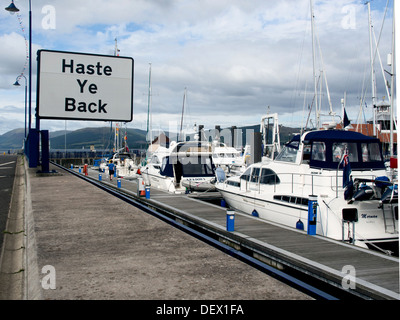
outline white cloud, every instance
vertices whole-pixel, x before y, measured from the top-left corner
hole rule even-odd
[[[276,1],[254,0],[250,1],[228,0],[215,1],[207,0],[188,1],[184,0],[88,1],[51,1],[55,9],[56,29],[50,30],[42,28],[43,15],[40,9],[49,1],[38,0],[33,3],[33,23],[35,51],[39,46],[47,49],[108,54],[113,54],[115,37],[122,56],[130,56],[135,59],[134,126],[143,126],[146,122],[149,63],[152,63],[152,110],[153,126],[160,127],[172,119],[179,119],[184,88],[188,87],[188,105],[194,122],[201,123],[211,128],[217,124],[229,126],[233,125],[256,124],[269,106],[272,112],[279,112],[281,117],[292,124],[302,120],[301,115],[304,102],[304,90],[307,82],[307,103],[310,103],[313,89],[312,74],[310,17],[310,2],[306,0],[288,0]],[[316,25],[333,104],[336,111],[340,110],[340,100],[346,90],[350,115],[358,113],[358,102],[363,84],[368,85],[368,65],[369,61],[367,13],[366,6],[357,1],[347,0],[331,1],[315,1],[314,9]],[[19,73],[24,61],[25,45],[15,17],[11,17],[4,11],[0,16],[1,66],[0,87],[5,88]],[[385,22],[380,45],[381,55],[384,61],[391,45],[391,19]],[[378,38],[381,25],[385,1],[372,2],[375,31]],[[25,26],[27,24],[27,3],[17,0]],[[385,95],[382,84],[378,82],[380,95]]]

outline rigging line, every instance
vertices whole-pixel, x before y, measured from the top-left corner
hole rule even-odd
[[[377,44],[376,39],[375,32],[373,32],[373,34],[376,46],[376,52],[378,56],[380,64],[382,75],[384,81],[386,92],[388,96],[389,102],[390,103],[392,98],[391,97],[385,76],[381,58],[378,48],[378,42]]]
[[[296,80],[294,93],[291,98],[291,104],[295,105],[297,95],[296,94],[299,88],[299,81],[301,69],[302,62],[304,50],[304,47],[307,34],[308,26],[308,21],[305,21],[305,28],[304,30],[302,43],[299,57],[298,62],[298,69],[297,76]],[[307,8],[307,13],[309,10],[309,8]],[[295,98],[292,97],[294,96]]]
[[[372,33],[374,38],[375,44],[376,46],[373,60],[375,63],[376,56],[378,55],[379,60],[381,68],[382,74],[384,81],[386,90],[389,100],[390,103],[391,99],[391,95],[390,95],[383,69],[381,57],[379,51],[379,45],[382,35],[384,24],[385,21],[388,8],[389,0],[387,0],[386,6],[385,10],[381,27],[378,40],[377,42],[376,36],[374,31],[374,29]]]
[[[323,60],[322,52],[319,39],[317,32],[317,30],[315,30],[315,35],[318,46],[320,57],[320,61],[324,78],[327,94],[328,101],[330,109],[330,116],[333,112],[333,111],[330,94],[328,84],[325,68]],[[319,107],[321,108],[321,104]]]

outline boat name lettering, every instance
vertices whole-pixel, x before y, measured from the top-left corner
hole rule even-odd
[[[361,218],[379,218],[377,217],[379,216],[375,215],[361,214]]]

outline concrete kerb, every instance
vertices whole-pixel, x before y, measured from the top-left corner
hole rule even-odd
[[[24,290],[25,244],[25,238],[24,199],[25,193],[23,160],[21,157],[17,157],[15,169],[15,176],[13,184],[10,205],[8,209],[7,221],[4,232],[4,240],[2,248],[0,266],[1,271],[0,278],[0,299],[9,300],[22,300]]]
[[[31,185],[27,158],[24,162],[25,168],[25,235],[25,269],[24,300],[43,300],[42,289],[41,289],[37,256],[37,246],[35,232],[35,227],[32,207],[31,190]]]

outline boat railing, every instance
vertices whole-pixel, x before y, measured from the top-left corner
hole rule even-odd
[[[261,175],[257,177],[251,176],[249,177],[249,181],[246,181],[246,191],[255,191],[260,193],[266,190],[262,186],[268,185],[273,186],[275,193],[280,189],[288,191],[287,186],[290,185],[290,192],[293,194],[295,190],[300,187],[302,189],[309,188],[312,195],[315,192],[320,193],[327,189],[336,193],[336,197],[339,197],[339,192],[343,192],[343,187],[341,184],[341,177],[336,174],[325,174],[317,173],[313,174],[305,173],[280,173],[279,176],[276,174]],[[377,177],[371,174],[363,176],[363,178],[373,180]],[[262,182],[264,181],[268,181],[268,183]]]

